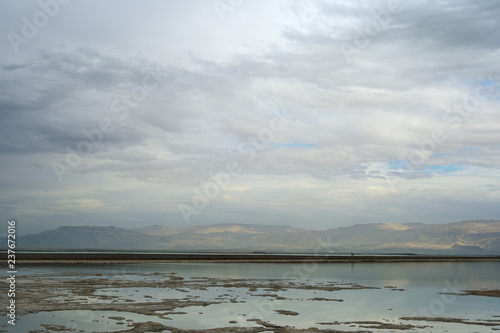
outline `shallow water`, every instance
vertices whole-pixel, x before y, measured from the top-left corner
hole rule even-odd
[[[117,331],[130,329],[133,323],[152,321],[172,328],[189,329],[202,329],[226,327],[264,327],[262,323],[306,329],[312,328],[351,331],[398,332],[398,328],[377,328],[366,321],[394,324],[411,324],[417,326],[403,332],[493,332],[500,329],[500,298],[495,297],[451,295],[464,290],[500,289],[500,262],[448,262],[444,263],[320,263],[289,264],[281,263],[153,263],[143,264],[27,266],[18,272],[22,283],[23,277],[28,282],[38,278],[42,281],[56,281],[77,282],[82,279],[94,279],[104,284],[87,295],[74,295],[75,289],[54,288],[52,297],[48,297],[44,302],[66,302],[73,305],[72,310],[31,313],[17,317],[15,330],[2,319],[0,330],[26,332],[42,328],[41,324],[62,325],[70,330],[77,329],[90,332]],[[120,311],[121,305],[138,303],[152,304],[156,310],[147,314]],[[401,317],[440,317],[465,319],[475,324],[406,320]],[[115,307],[114,311],[75,309],[77,304],[98,305],[107,304]],[[179,281],[168,286],[157,287],[166,281]],[[191,304],[192,301],[209,302],[203,305]],[[110,280],[118,284],[107,286],[104,282]],[[492,326],[476,325],[488,321]],[[279,310],[292,311],[285,314]]]

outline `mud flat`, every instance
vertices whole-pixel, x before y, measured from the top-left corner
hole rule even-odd
[[[400,320],[423,321],[431,322],[450,323],[458,323],[468,325],[483,326],[498,327],[500,324],[500,320],[486,320],[474,321],[457,318],[437,317],[401,317]]]
[[[243,288],[251,296],[274,300],[287,300],[285,291],[294,290],[313,290],[332,291],[378,289],[374,287],[360,285],[355,283],[334,282],[311,285],[307,283],[277,279],[266,280],[226,279],[203,277],[192,277],[186,280],[174,273],[115,273],[113,278],[106,278],[99,274],[76,271],[67,271],[62,274],[42,274],[26,275],[19,278],[20,288],[17,295],[18,323],[25,317],[41,313],[46,317],[54,316],[62,312],[74,311],[75,316],[85,311],[92,313],[106,313],[110,311],[117,311],[123,315],[100,316],[92,315],[86,321],[113,323],[127,326],[122,330],[113,330],[113,332],[173,332],[186,333],[209,332],[311,332],[311,329],[299,329],[274,324],[258,318],[247,317],[245,326],[224,327],[209,329],[180,329],[167,324],[173,315],[188,315],[182,310],[191,307],[205,307],[216,304],[246,302],[229,293],[221,294],[209,300],[198,300],[199,296],[193,296],[193,292],[206,290],[213,288],[230,291]],[[170,299],[166,298],[159,299],[154,296],[144,295],[145,301],[132,300],[119,293],[120,290],[137,290],[152,287],[157,290],[166,290],[182,292],[185,296]],[[85,332],[71,323],[64,325],[40,322],[39,327],[26,331],[32,333],[60,331]],[[141,322],[127,319],[127,314],[143,315],[154,319]],[[276,309],[276,313],[287,316],[298,316],[298,312]],[[385,323],[380,322],[375,325],[382,328]],[[327,332],[348,332],[346,331],[324,330]],[[324,331],[315,327],[312,331],[319,332]],[[233,320],[228,322],[235,324],[239,322]],[[249,323],[255,323],[256,327],[252,327]],[[0,332],[7,332],[0,327]],[[370,331],[354,331],[366,333]]]
[[[462,296],[480,296],[495,297],[500,298],[500,292],[499,288],[494,290],[464,290],[463,292],[459,293],[442,293],[445,294],[455,295]]]
[[[344,301],[341,297],[355,294],[364,299],[365,292],[380,292],[399,295],[408,291],[395,285],[367,285],[343,281],[312,281],[305,279],[251,279],[196,276],[184,277],[174,272],[124,272],[119,270],[100,273],[76,269],[57,272],[41,272],[19,276],[17,285],[22,286],[17,292],[18,324],[35,321],[35,325],[24,328],[24,332],[35,333],[60,331],[79,332],[162,332],[185,333],[212,332],[293,332],[369,333],[384,330],[395,332],[440,332],[435,325],[458,325],[464,327],[483,327],[493,330],[500,330],[500,318],[494,316],[489,319],[467,319],[439,317],[396,317],[389,319],[365,320],[312,321],[310,326],[297,328],[292,322],[289,326],[287,321],[310,315],[290,306],[297,302],[312,302],[318,306],[329,304],[343,306]],[[217,307],[232,308],[230,315],[223,319],[220,326],[205,329],[178,327],[179,318],[184,318],[184,322],[191,322],[198,316],[205,314],[212,318],[220,315]],[[486,296],[497,295],[499,290],[481,291],[467,290],[462,293]],[[258,304],[264,312],[247,311],[253,304]],[[8,327],[2,325],[0,332],[9,332]],[[454,331],[452,326],[442,331]],[[332,298],[324,295],[339,297]]]
[[[156,310],[172,314],[184,314],[178,309],[194,306],[204,306],[229,302],[238,302],[239,300],[229,293],[224,293],[207,300],[203,301],[192,295],[194,291],[206,291],[210,288],[219,288],[220,290],[231,291],[235,289],[246,289],[248,295],[270,299],[287,300],[285,292],[292,289],[298,290],[332,291],[378,289],[378,287],[365,286],[354,283],[323,283],[312,285],[302,282],[296,282],[292,280],[269,279],[228,279],[201,277],[186,279],[180,277],[175,273],[115,273],[113,278],[104,277],[100,274],[94,274],[78,271],[67,271],[62,275],[46,274],[25,275],[17,279],[22,288],[18,292],[18,314],[23,315],[45,311],[72,310],[117,310],[157,316]],[[144,295],[145,302],[128,299],[124,296],[117,295],[120,289],[137,289],[148,288],[154,290],[165,290],[181,292],[182,296],[170,299],[158,299],[149,295]],[[334,301],[343,301],[338,298]]]
[[[32,263],[119,263],[173,262],[250,262],[261,263],[270,262],[297,263],[301,262],[334,263],[379,262],[457,262],[486,261],[500,261],[500,256],[440,256],[418,255],[385,255],[381,256],[373,255],[368,256],[364,255],[344,256],[328,255],[298,255],[276,254],[204,254],[155,253],[153,254],[145,253],[94,253],[90,252],[86,253],[49,253],[39,252],[35,253],[29,252],[28,253],[18,252],[17,257],[17,261],[27,264]]]
[[[369,256],[327,256],[215,254],[77,253],[23,253],[16,277],[16,331],[32,333],[51,332],[173,332],[186,333],[209,332],[344,332],[365,333],[378,332],[459,333],[500,331],[498,275],[500,277],[500,261],[495,257]],[[12,332],[12,327],[0,320],[0,332]],[[0,293],[0,305],[8,301],[7,293]],[[0,307],[0,316],[5,318],[5,307]]]

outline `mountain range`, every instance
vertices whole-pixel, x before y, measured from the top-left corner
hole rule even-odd
[[[368,253],[467,254],[500,254],[500,220],[474,220],[443,224],[423,224],[419,223],[401,224],[394,223],[358,224],[352,226],[321,230],[303,229],[282,225],[234,224],[221,224],[180,228],[167,226],[155,225],[132,229],[97,226],[65,226],[52,230],[20,237],[17,244],[18,249],[53,249],[132,250],[177,251],[219,251],[272,252],[312,252],[333,254],[338,253]]]

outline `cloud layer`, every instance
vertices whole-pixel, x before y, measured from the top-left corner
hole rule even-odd
[[[157,224],[178,226],[214,223],[288,224],[303,227],[322,228],[369,222],[443,222],[500,216],[500,74],[498,70],[500,42],[495,33],[500,27],[500,5],[495,1],[411,1],[317,1],[187,2],[122,1],[69,3],[48,1],[5,4],[0,16],[1,26],[0,97],[1,211],[2,219],[17,218],[24,234],[66,225],[115,225],[124,227]],[[27,38],[30,23],[38,30]]]

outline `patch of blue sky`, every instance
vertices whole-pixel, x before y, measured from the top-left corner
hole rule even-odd
[[[425,167],[421,172],[449,173],[466,169],[466,165],[462,164],[451,164],[447,165],[434,165]],[[409,164],[401,160],[394,160],[388,162],[388,166],[389,170],[408,170]]]
[[[481,79],[483,80],[479,80],[479,84],[483,85],[484,86],[500,86],[499,82],[494,80],[486,79]]]
[[[290,143],[275,143],[273,142],[269,144],[278,147],[306,147],[310,148],[318,146],[317,145],[313,143],[307,143],[301,142],[293,141]]]
[[[428,165],[427,170],[435,171],[441,173],[449,173],[466,169],[466,166],[463,164],[451,164],[449,165],[439,165],[429,166]]]
[[[486,97],[486,100],[489,101],[494,100],[498,102],[499,100],[500,102],[500,81],[496,80],[486,79],[481,79],[483,80],[479,80],[479,84],[483,86],[484,87],[490,87],[492,88],[487,88],[490,92],[491,96]]]
[[[399,169],[406,168],[406,164],[402,161],[404,160],[393,160],[388,162],[388,168],[391,170],[395,170]]]

